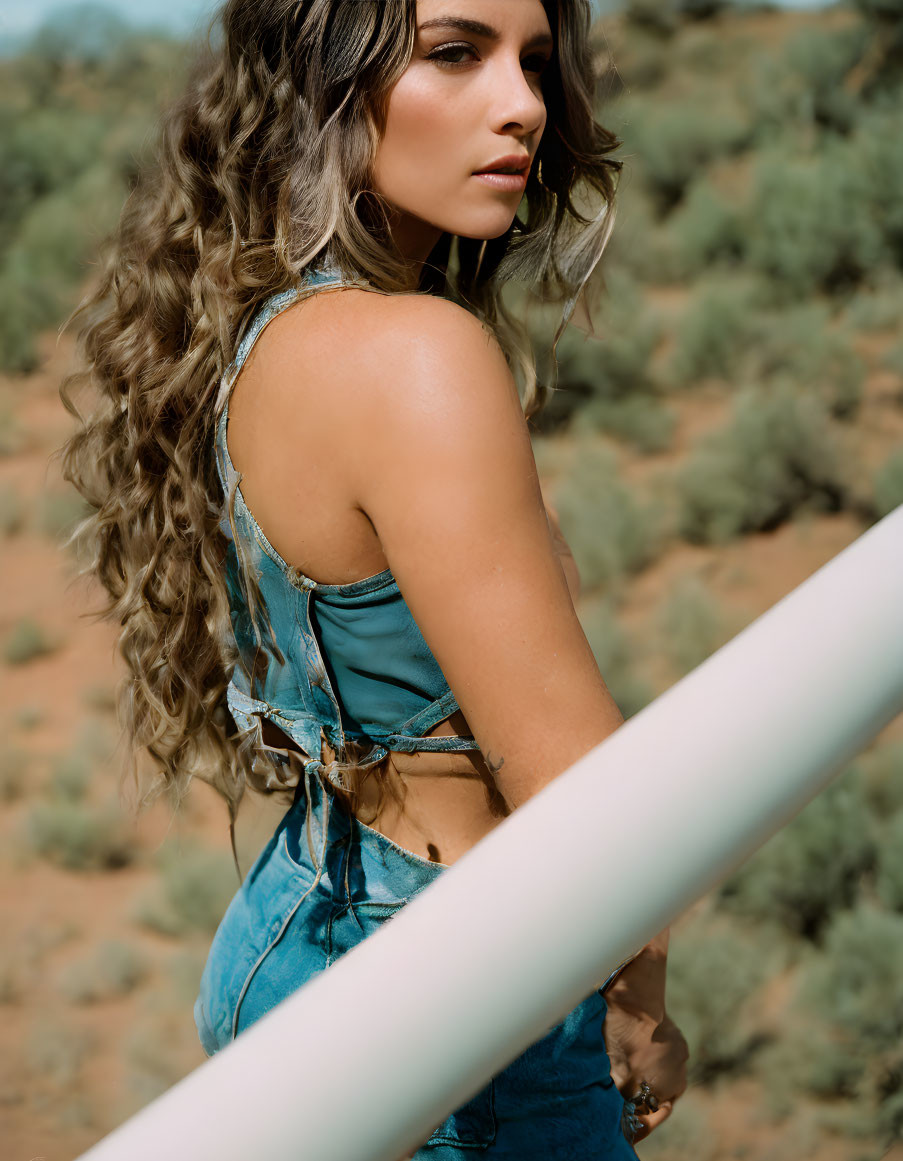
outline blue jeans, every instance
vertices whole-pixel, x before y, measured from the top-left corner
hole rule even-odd
[[[446,868],[411,853],[347,814],[331,798],[322,873],[318,881],[304,826],[309,801],[314,852],[319,860],[323,842],[324,793],[316,777],[300,784],[294,801],[234,897],[214,937],[193,1011],[200,1039],[207,1056],[214,1054],[286,997],[378,928]],[[607,1007],[600,989],[571,1011],[566,1018],[492,1079],[484,1089],[444,1121],[414,1155],[418,1161],[471,1161],[476,1153],[500,1161],[638,1161],[630,1142],[629,1103],[624,1101],[611,1079],[602,1027]]]

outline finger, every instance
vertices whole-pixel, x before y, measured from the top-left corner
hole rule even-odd
[[[657,1127],[669,1117],[674,1107],[670,1101],[664,1101],[655,1113],[641,1114],[635,1115],[641,1125],[634,1138],[633,1143],[637,1143],[643,1140]]]

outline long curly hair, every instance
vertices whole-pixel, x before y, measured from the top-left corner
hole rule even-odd
[[[223,497],[212,450],[219,386],[248,323],[266,297],[294,285],[315,259],[357,272],[379,291],[445,294],[476,314],[494,332],[519,382],[526,419],[540,411],[554,386],[538,381],[528,333],[500,300],[506,281],[523,282],[563,308],[552,352],[611,235],[619,161],[609,156],[621,143],[593,118],[596,84],[589,42],[591,15],[588,0],[543,0],[557,49],[542,82],[549,118],[525,191],[526,213],[502,237],[487,241],[443,236],[426,262],[417,287],[389,232],[389,207],[372,188],[371,164],[383,130],[389,93],[409,62],[416,39],[416,0],[229,0],[218,13],[181,97],[163,115],[153,161],[139,173],[103,255],[98,281],[68,321],[79,319],[80,368],[62,383],[59,394],[80,424],[61,450],[63,474],[89,502],[91,513],[77,530],[87,565],[110,599],[98,615],[117,624],[126,673],[118,689],[118,710],[128,752],[122,785],[132,780],[142,807],[166,790],[176,806],[194,777],[211,784],[227,801],[232,824],[246,785],[267,789],[272,769],[258,735],[235,729],[225,695],[237,659],[224,572]],[[91,398],[86,416],[75,402],[83,388]],[[578,209],[577,196],[599,203],[591,213]],[[152,758],[154,778],[144,777],[143,756]]]

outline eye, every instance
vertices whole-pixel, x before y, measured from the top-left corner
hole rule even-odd
[[[467,60],[449,60],[449,56],[464,54],[470,54],[474,57],[478,56],[477,51],[472,45],[464,43],[441,46],[427,54],[426,59],[436,62],[440,67],[453,68],[466,64]],[[550,63],[550,58],[538,53],[525,58],[523,63],[526,71],[541,75]]]
[[[458,61],[446,59],[449,54],[471,53],[476,56],[476,51],[470,44],[460,44],[446,45],[435,49],[427,55],[426,59],[434,61],[442,67],[455,67],[465,63],[465,61],[458,60]]]
[[[541,54],[535,54],[524,59],[524,64],[525,68],[532,63],[533,68],[528,68],[527,71],[532,71],[541,75],[549,65],[551,59]]]

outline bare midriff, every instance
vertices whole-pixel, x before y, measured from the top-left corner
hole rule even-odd
[[[510,812],[479,750],[455,752],[391,752],[378,773],[364,778],[353,810],[356,817],[365,825],[381,833],[397,845],[431,862],[451,865],[491,831]],[[464,715],[459,710],[423,736],[466,736],[470,734]],[[298,749],[274,723],[264,719],[263,738],[265,744],[284,749]],[[326,743],[321,758],[325,763],[336,757]]]

